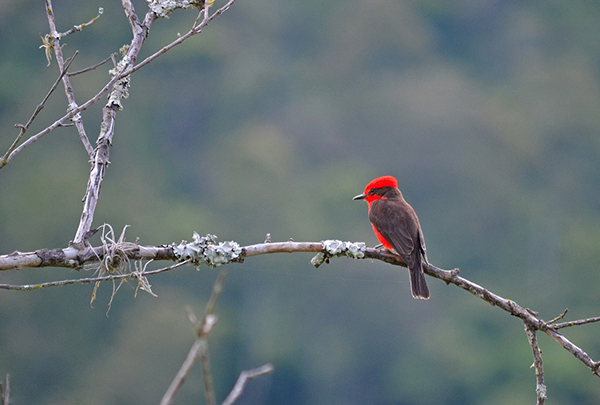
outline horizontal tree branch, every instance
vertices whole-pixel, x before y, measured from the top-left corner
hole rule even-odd
[[[45,267],[59,267],[80,269],[87,263],[97,262],[103,260],[108,251],[104,245],[97,247],[90,247],[79,250],[73,247],[53,249],[42,249],[31,252],[24,253],[16,251],[10,254],[0,256],[0,271],[13,270],[26,268]],[[120,251],[124,252],[127,257],[132,260],[176,260],[172,247],[150,246],[143,246],[131,243],[126,243],[119,247]]]
[[[43,249],[27,253],[15,252],[8,255],[0,256],[0,271],[37,267],[63,267],[80,269],[87,263],[101,262],[106,260],[106,256],[118,251],[117,258],[123,256],[131,260],[168,260],[172,261],[185,260],[175,252],[183,245],[159,246],[143,246],[131,243],[119,243],[117,247],[109,245],[85,248],[80,251],[72,247],[51,250]],[[458,275],[458,269],[448,271],[430,264],[424,264],[424,272],[430,276],[461,288],[489,303],[522,320],[530,329],[544,332],[588,367],[596,376],[600,377],[599,365],[584,351],[558,332],[558,328],[547,323],[534,312],[519,305],[514,301],[502,297]],[[335,256],[351,256],[349,250],[332,251],[332,246],[357,245],[339,241],[305,242],[290,241],[284,242],[269,242],[239,247],[239,254],[233,260],[208,264],[214,266],[231,262],[243,262],[245,258],[266,254],[301,252],[310,252],[325,256],[326,262]],[[391,264],[406,267],[400,256],[386,249],[369,248],[362,245],[362,255],[358,258],[378,260]],[[138,277],[139,273],[110,275],[94,281],[104,281]],[[24,286],[13,286],[0,283],[0,289],[36,289],[36,285]],[[223,244],[209,245],[209,249],[218,248]],[[143,272],[144,277],[153,274],[150,272]],[[118,266],[118,260],[114,259],[113,265]],[[236,242],[223,242],[228,245]],[[589,323],[584,320],[575,322]],[[162,268],[160,272],[167,271]]]

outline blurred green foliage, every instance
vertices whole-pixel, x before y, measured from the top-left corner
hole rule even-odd
[[[94,224],[129,225],[128,237],[146,244],[165,244],[191,238],[193,230],[246,244],[259,243],[270,232],[274,241],[340,239],[377,243],[368,223],[365,205],[351,201],[374,176],[395,174],[405,195],[419,214],[432,263],[444,268],[461,267],[461,275],[552,319],[568,306],[570,319],[599,315],[597,264],[600,260],[600,6],[596,2],[406,1],[239,1],[200,34],[135,74],[124,111],[119,113],[111,158]],[[210,340],[218,399],[223,399],[242,370],[273,362],[276,373],[250,383],[239,404],[518,404],[535,402],[535,381],[530,350],[521,323],[460,290],[431,279],[432,300],[417,303],[410,296],[407,272],[376,262],[339,259],[317,270],[309,267],[310,254],[260,256],[228,267],[229,275],[218,309],[220,319]],[[190,348],[194,335],[183,310],[186,304],[201,312],[217,272],[189,267],[150,279],[158,299],[124,286],[105,317],[112,286],[103,284],[93,308],[89,308],[92,286],[74,286],[30,292],[0,292],[0,375],[11,373],[14,403],[75,404],[157,403]],[[89,170],[88,159],[74,128],[60,128],[27,149],[0,172],[0,253],[66,246],[75,233]],[[0,9],[0,153],[4,153],[17,134],[13,124],[25,122],[58,74],[55,62],[47,69],[39,35],[48,31],[43,2],[4,0]],[[63,40],[67,57],[80,50],[71,69],[81,69],[100,61],[130,40],[130,28],[118,2],[62,2],[54,4],[59,31],[91,19],[102,6],[105,14],[93,25]],[[600,399],[598,380],[567,352],[542,335],[548,393],[553,404],[596,404]],[[196,15],[180,11],[153,25],[142,59],[188,30]],[[31,269],[0,274],[1,283],[19,284],[89,275],[63,269]],[[77,102],[83,102],[108,80],[107,65],[73,79]],[[595,359],[600,358],[597,324],[564,331]],[[36,133],[65,112],[67,103],[58,89],[29,132]],[[196,402],[202,395],[200,369],[196,369],[177,398],[178,403]],[[100,104],[82,114],[91,140],[98,136]],[[138,14],[146,11],[145,1],[135,1]]]

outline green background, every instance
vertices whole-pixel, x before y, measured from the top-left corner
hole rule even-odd
[[[128,240],[150,245],[190,240],[193,231],[246,245],[262,242],[268,232],[274,241],[339,239],[377,244],[367,219],[367,204],[350,200],[375,176],[395,175],[405,196],[419,214],[431,262],[442,268],[460,267],[462,276],[551,319],[569,307],[568,320],[600,315],[600,71],[600,3],[592,1],[349,1],[282,1],[240,0],[200,34],[136,73],[123,111],[117,115],[115,137],[94,224],[110,223],[118,233],[127,224]],[[226,267],[229,274],[217,311],[220,319],[209,341],[218,401],[224,399],[242,370],[273,362],[275,373],[250,383],[239,404],[530,404],[535,402],[535,379],[530,348],[520,321],[453,286],[428,278],[432,296],[428,302],[412,300],[406,270],[378,262],[338,259],[316,270],[309,265],[310,254],[260,256]],[[142,292],[134,299],[134,285],[122,287],[106,316],[112,285],[101,285],[97,301],[90,307],[92,285],[61,287],[32,292],[0,291],[0,375],[11,374],[11,399],[18,404],[157,404],[195,339],[184,310],[188,305],[201,314],[218,271],[185,267],[150,279],[158,299]],[[0,172],[0,254],[66,246],[75,234],[89,171],[89,160],[74,128],[60,128],[25,150]],[[58,74],[55,60],[48,68],[39,37],[49,31],[43,1],[0,1],[0,153],[4,153],[17,134],[14,123],[25,123]],[[90,20],[102,6],[105,12],[95,24],[63,40],[66,57],[79,50],[72,71],[97,63],[131,40],[131,30],[118,1],[54,1],[59,31]],[[598,404],[600,386],[590,370],[546,336],[540,337],[551,404]],[[139,58],[144,58],[188,30],[197,13],[181,10],[155,24]],[[27,284],[92,275],[67,269],[47,268],[2,272],[0,283]],[[78,103],[83,103],[108,81],[108,65],[72,79]],[[600,356],[597,324],[563,331],[596,360]],[[64,114],[67,104],[60,86],[29,131],[33,134]],[[198,366],[176,397],[176,403],[197,403],[203,397]],[[92,143],[100,129],[102,101],[82,114]],[[147,8],[145,1],[133,2],[141,16]]]

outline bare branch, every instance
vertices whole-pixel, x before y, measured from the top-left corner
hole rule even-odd
[[[549,327],[556,330],[568,327],[582,325],[590,323],[600,322],[600,317],[593,317],[591,318],[584,319],[573,321],[565,322],[558,324],[553,324],[555,325],[550,324]]]
[[[151,25],[156,18],[149,18],[145,26],[141,25],[130,0],[121,0],[126,15],[132,27],[133,37],[129,46],[123,48],[123,58],[111,72],[113,78],[118,78],[113,84],[108,101],[103,110],[103,117],[100,134],[96,142],[97,146],[92,155],[92,165],[85,194],[83,200],[84,205],[79,224],[73,242],[76,247],[82,249],[87,244],[86,237],[92,226],[94,215],[106,169],[109,163],[110,147],[113,139],[116,113],[122,109],[121,99],[128,97],[129,81],[129,75],[121,74],[130,66],[134,65]]]
[[[143,26],[138,17],[135,11],[135,8],[130,0],[121,0],[122,5],[126,15],[130,23],[134,37],[141,35],[143,30]],[[151,23],[144,26],[149,30]]]
[[[547,389],[546,389],[543,366],[543,362],[540,349],[537,341],[536,330],[532,326],[525,323],[525,329],[528,340],[532,350],[534,362],[532,366],[535,370],[536,376],[536,389],[537,405],[544,405],[547,395]]]
[[[425,273],[457,286],[470,292],[474,295],[495,306],[499,307],[510,314],[519,318],[536,329],[545,333],[562,346],[574,356],[581,361],[598,377],[600,377],[599,366],[589,355],[558,332],[551,325],[545,325],[544,321],[534,315],[529,311],[511,300],[505,299],[497,295],[478,285],[456,275],[448,275],[451,274],[430,264],[425,264],[424,269]]]
[[[78,227],[73,242],[76,247],[84,249],[86,242],[86,236],[91,228],[103,178],[109,162],[110,147],[114,130],[114,123],[116,112],[122,108],[121,99],[127,97],[129,82],[129,75],[138,69],[133,70],[137,57],[146,38],[151,26],[158,16],[151,10],[147,12],[143,22],[140,21],[130,0],[121,0],[123,7],[132,29],[133,38],[129,46],[125,48],[123,58],[113,70],[114,77],[118,77],[109,96],[109,101],[103,111],[103,121],[100,134],[92,158],[92,166],[85,195],[83,200],[84,206]],[[199,27],[194,28],[189,36],[199,33],[201,28],[211,20],[226,11],[236,0],[230,0],[226,5],[213,14],[210,18],[206,18]]]
[[[73,243],[80,249],[84,247],[86,243],[86,238],[93,222],[94,213],[99,197],[101,185],[109,162],[110,147],[114,133],[115,114],[118,107],[114,103],[109,106],[105,107],[103,111],[103,118],[100,135],[97,141],[97,146],[93,153],[91,168],[85,195],[83,199],[84,206],[80,220]]]
[[[104,246],[97,247],[87,247],[83,250],[79,250],[72,247],[53,249],[42,249],[31,252],[20,252],[16,251],[7,255],[0,255],[0,271],[38,267],[60,267],[81,269],[86,263],[102,261],[107,252]],[[241,262],[246,257],[274,253],[309,252],[320,253],[323,249],[323,244],[319,242],[296,242],[288,241],[250,245],[242,248],[243,254],[241,258],[235,261]],[[129,245],[120,247],[130,260],[167,260],[176,261],[177,259],[172,246],[144,246],[136,244]],[[365,257],[376,259],[399,265],[404,265],[400,257],[386,250],[366,248]]]
[[[551,325],[564,318],[568,312],[568,308],[566,308],[561,314],[549,321],[545,322],[545,326],[550,325]]]
[[[172,404],[175,395],[178,391],[185,381],[191,369],[195,363],[199,355],[200,347],[202,343],[198,338],[192,346],[187,356],[171,384],[168,388],[161,400],[160,405],[168,405]]]
[[[26,291],[36,290],[49,287],[72,285],[73,284],[86,284],[110,281],[123,280],[150,276],[173,270],[189,263],[185,261],[166,267],[160,269],[142,272],[134,272],[123,274],[115,274],[99,277],[74,279],[51,282],[29,285],[16,285],[0,284],[0,289]]]
[[[272,364],[266,364],[261,367],[249,370],[242,371],[231,392],[226,398],[222,404],[223,405],[233,405],[239,398],[243,392],[248,381],[262,376],[273,372],[274,368]]]
[[[596,376],[600,377],[599,366],[589,355],[558,332],[555,326],[549,325],[529,310],[522,307],[515,302],[493,293],[481,286],[459,276],[458,269],[447,271],[430,264],[424,264],[424,272],[449,284],[453,284],[518,318],[528,325],[547,334],[588,367]],[[351,244],[347,242],[335,241],[311,242],[289,242],[263,243],[239,248],[241,253],[233,260],[219,259],[215,262],[205,262],[213,267],[231,262],[242,262],[245,258],[258,255],[285,252],[314,252],[326,261],[335,256],[348,256],[356,258],[368,258],[406,267],[400,256],[386,249],[363,248],[361,257],[349,250],[335,250],[342,246],[360,245],[360,243]],[[106,253],[102,247],[97,248],[87,247],[80,251],[70,247],[65,249],[43,250],[26,253],[15,252],[9,255],[0,256],[0,271],[28,267],[44,267],[49,266],[79,268],[85,263],[102,260]],[[133,245],[122,249],[130,259],[154,260],[185,260],[189,258],[177,256],[175,250],[180,249],[182,245],[163,247]],[[212,256],[221,254],[209,243],[208,248],[207,256]],[[0,288],[21,289],[17,286],[0,285]]]
[[[30,137],[18,147],[6,153],[4,157],[0,158],[0,170],[24,149],[51,132],[58,127],[63,126],[70,120],[100,100],[104,94],[108,91],[119,81],[125,78],[148,64],[158,57],[174,47],[178,45],[190,37],[199,33],[205,26],[232,6],[236,0],[229,0],[226,4],[211,15],[203,20],[201,24],[193,27],[189,32],[153,54],[137,65],[133,65],[135,58],[128,60],[132,65],[117,73],[97,94],[81,105],[72,104],[67,114],[57,120],[52,124]],[[139,37],[142,41],[131,41],[140,47],[152,24],[158,18],[155,14],[149,11],[140,26],[136,31],[140,33]],[[136,19],[132,3],[128,0],[122,0],[127,15],[132,25]],[[132,52],[130,45],[130,53],[137,56],[139,52],[139,48],[135,47]],[[86,146],[86,150],[91,153]],[[78,74],[84,72],[75,72]],[[85,140],[82,140],[85,146]]]
[[[202,321],[196,328],[196,332],[201,343],[199,352],[203,373],[203,380],[207,405],[216,405],[216,400],[213,383],[208,346],[208,337],[216,323],[218,319],[214,312],[217,302],[222,292],[226,276],[226,272],[222,271],[219,275],[213,287],[212,293],[205,309]]]
[[[206,307],[204,315],[201,321],[194,324],[197,337],[181,367],[165,393],[159,405],[167,405],[172,403],[176,394],[185,381],[197,359],[200,356],[203,370],[203,378],[205,389],[206,401],[208,405],[214,405],[216,402],[212,382],[212,378],[208,353],[208,337],[217,321],[217,317],[213,312],[219,297],[222,291],[226,275],[223,271],[218,277],[214,284],[211,296]],[[188,316],[193,322],[197,319],[191,311],[188,311]]]
[[[185,34],[180,36],[175,40],[146,58],[141,62],[125,71],[122,75],[129,75],[138,70],[181,43],[193,36],[200,33],[204,27],[208,25],[213,20],[227,10],[234,4],[236,0],[229,0],[226,4],[213,13],[212,15],[205,17],[199,25],[195,25]]]
[[[224,284],[227,274],[224,270],[219,275],[213,286],[212,292],[204,312],[203,319],[200,324],[200,328],[196,328],[196,332],[198,336],[205,334],[207,335],[210,331],[205,331],[207,323],[206,317],[214,312],[216,305],[221,294],[222,293]]]
[[[552,338],[578,359],[586,365],[592,372],[592,373],[598,377],[600,377],[599,369],[600,365],[598,362],[593,361],[589,355],[580,348],[572,343],[561,334],[555,331],[550,327],[542,330],[545,333]]]
[[[59,68],[61,71],[65,70],[65,65],[62,51],[60,43],[61,34],[59,34],[56,28],[55,18],[51,0],[45,0],[47,15],[50,31],[48,42],[52,42],[52,47],[54,51]],[[84,128],[82,119],[80,114],[77,113],[73,115],[72,119],[76,127],[81,140],[90,158],[94,150],[90,143]],[[75,109],[78,107],[75,99],[73,88],[68,75],[63,75],[62,79],[64,86],[69,108],[69,110]]]
[[[208,333],[202,335],[197,341],[200,342],[199,351],[199,355],[201,363],[203,376],[203,381],[205,393],[206,405],[216,405],[216,399],[214,390],[212,374],[210,364],[210,358],[208,348]],[[212,324],[216,323],[217,317],[213,313],[204,318]],[[210,330],[212,330],[212,326],[210,326]]]
[[[20,128],[20,131],[15,140],[8,149],[4,156],[0,160],[0,169],[8,163],[8,157],[16,148],[25,133],[34,120],[44,107],[51,94],[55,91],[64,75],[67,74],[67,70],[73,61],[78,54],[78,50],[73,55],[65,61],[65,65],[64,67],[46,95],[42,100],[37,106],[33,113],[25,125],[19,124],[15,124],[15,127]]]
[[[102,7],[100,7],[98,11],[98,15],[86,23],[85,23],[78,25],[73,26],[71,29],[63,33],[59,33],[57,37],[59,40],[63,38],[76,32],[80,32],[83,28],[93,24],[96,20],[98,20],[103,13],[104,11]]]
[[[50,250],[46,249],[42,249],[31,252],[20,252],[16,251],[10,254],[0,256],[0,271],[37,267],[59,267],[80,269],[86,264],[102,261],[109,253],[103,245],[98,247],[90,247],[80,250],[71,247],[54,249]],[[175,261],[176,257],[172,247],[158,246],[143,246],[130,243],[124,246],[119,246],[120,250],[125,253],[130,260],[166,260]]]
[[[16,148],[10,153],[6,155],[0,163],[0,169],[10,162],[10,161],[24,149],[37,141],[57,128],[64,125],[75,115],[85,110],[102,98],[103,95],[118,81],[119,77],[114,77],[93,97],[83,104],[76,108],[69,111],[63,116],[47,127],[29,138]]]
[[[112,59],[116,54],[114,53],[110,55],[107,58],[100,62],[94,65],[93,65],[81,70],[73,72],[67,72],[67,75],[70,77],[85,73],[89,71],[93,70],[101,66]]]

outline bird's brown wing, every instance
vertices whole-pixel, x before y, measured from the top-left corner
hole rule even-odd
[[[378,200],[373,202],[371,208],[369,215],[370,221],[380,234],[391,244],[394,249],[403,259],[409,267],[414,267],[418,259],[415,254],[414,249],[415,245],[420,246],[416,244],[414,239],[419,237],[419,226],[410,215],[416,216],[409,204],[404,203]]]
[[[415,212],[409,204],[404,201],[394,200],[377,200],[372,203],[369,216],[370,220],[374,227],[389,243],[402,258],[408,267],[411,281],[411,290],[413,298],[427,299],[431,296],[423,272],[421,255],[423,254],[426,261],[426,249],[419,222]]]

